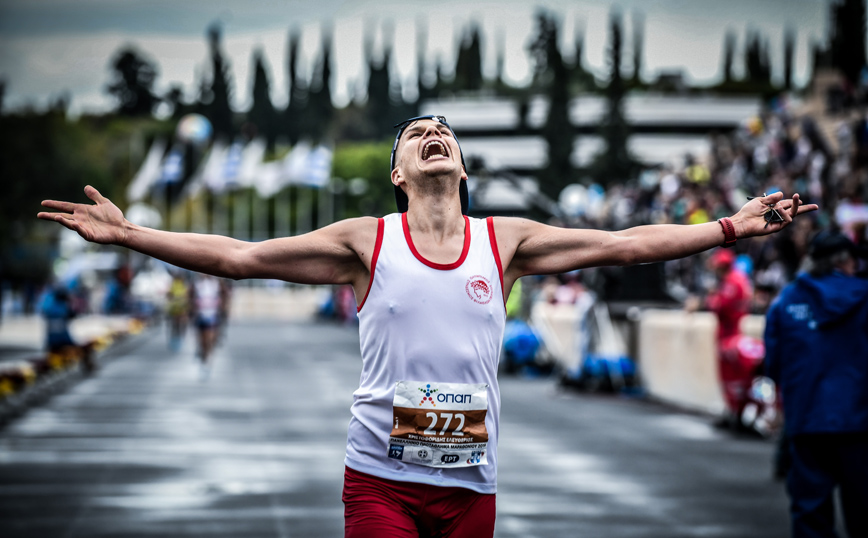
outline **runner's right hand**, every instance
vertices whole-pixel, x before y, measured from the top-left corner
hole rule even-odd
[[[96,203],[92,205],[50,200],[44,200],[41,205],[58,212],[39,212],[37,217],[44,220],[51,220],[59,223],[67,228],[77,232],[80,236],[89,241],[102,244],[123,244],[126,238],[126,221],[120,209],[91,186],[86,186],[84,190],[86,195]]]

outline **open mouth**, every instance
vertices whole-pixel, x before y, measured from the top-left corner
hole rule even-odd
[[[438,157],[445,158],[449,156],[447,149],[444,143],[438,140],[431,140],[424,145],[422,152],[422,160],[426,161],[432,158]]]

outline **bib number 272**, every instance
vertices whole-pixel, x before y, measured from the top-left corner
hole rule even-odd
[[[453,436],[464,436],[463,428],[465,423],[465,415],[461,413],[448,413],[442,412],[438,414],[433,412],[429,412],[425,415],[430,421],[430,425],[423,432],[424,435],[438,435],[443,436],[450,429],[450,425],[454,422],[457,424],[450,434]],[[437,434],[436,429],[440,419],[444,420],[443,426]]]

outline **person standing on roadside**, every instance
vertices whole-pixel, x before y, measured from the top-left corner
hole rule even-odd
[[[809,252],[811,268],[783,290],[768,312],[765,333],[767,369],[769,376],[779,385],[782,395],[790,464],[787,479],[793,537],[836,537],[834,495],[838,487],[845,526],[850,538],[868,536],[868,281],[855,277],[857,248],[844,234],[826,231],[818,234],[811,243]]]

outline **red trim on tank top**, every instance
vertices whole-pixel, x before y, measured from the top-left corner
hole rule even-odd
[[[506,302],[506,293],[504,289],[503,272],[501,257],[500,257],[496,239],[493,221],[493,217],[489,216],[486,220],[487,224],[489,238],[492,251],[497,266],[499,278],[500,280],[504,303]]]
[[[369,283],[365,295],[363,299],[357,308],[357,313],[360,312],[365,303],[372,286],[374,280],[376,265],[381,248],[384,234],[384,219],[379,217],[378,221],[377,234],[374,248],[371,260],[371,273]]]
[[[411,236],[407,219],[407,213],[402,213],[402,225],[406,241],[411,251],[418,260],[424,264],[434,269],[441,270],[452,270],[460,267],[468,255],[471,238],[470,225],[468,217],[464,215],[465,225],[465,233],[463,249],[459,258],[456,262],[449,264],[441,264],[429,261],[418,252],[414,244]]]

